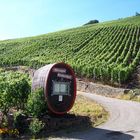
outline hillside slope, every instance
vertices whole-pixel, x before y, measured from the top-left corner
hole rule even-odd
[[[47,34],[34,37],[25,38],[21,39],[10,40],[0,41],[0,66],[4,66],[25,65],[37,68],[49,63],[60,62],[64,62],[68,63],[73,67],[77,74],[77,75],[91,78],[99,80],[121,83],[126,82],[132,74],[139,62],[140,58],[140,16],[135,17],[131,17],[123,19],[111,21],[93,25],[89,25],[57,32]]]

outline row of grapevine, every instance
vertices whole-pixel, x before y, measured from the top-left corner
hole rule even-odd
[[[23,39],[12,40],[2,41],[0,43],[0,66],[4,67],[6,66],[25,65],[37,68],[49,63],[60,62],[65,62],[71,64],[77,74],[77,75],[92,78],[96,80],[107,81],[121,83],[127,81],[135,69],[139,62],[140,58],[140,24],[128,24],[127,21],[124,25],[119,22],[115,25],[109,22],[108,26],[103,24],[102,26],[97,26],[93,25],[81,27],[64,31],[49,34],[36,37],[27,38]]]

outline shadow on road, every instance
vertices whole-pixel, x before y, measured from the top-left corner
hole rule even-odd
[[[67,134],[61,133],[57,135],[55,135],[53,136],[61,139],[73,139],[88,140],[131,140],[135,137],[134,136],[127,134],[124,133],[120,131],[115,131],[109,130],[98,128],[90,128],[90,129],[85,131],[79,132],[74,132]]]
[[[57,138],[60,139],[72,139],[89,140],[131,140],[135,137],[129,134],[128,133],[130,132],[125,133],[120,131],[116,131],[110,130],[99,128],[94,128],[92,127],[92,123],[89,117],[87,116],[77,116],[78,119],[74,119],[73,123],[72,121],[69,117],[65,116],[67,118],[64,122],[59,122],[63,124],[63,123],[65,124],[60,126],[62,127],[59,127],[59,130],[56,126],[57,129],[51,133],[47,133],[47,135],[44,135],[44,132],[43,135],[40,137],[45,138],[50,137],[54,140]],[[79,121],[77,121],[81,119],[81,118],[86,121],[83,122]],[[64,123],[67,119],[68,119],[69,124],[65,123]],[[72,125],[69,125],[70,124]],[[86,125],[83,125],[84,124]],[[61,130],[63,131],[60,131]]]

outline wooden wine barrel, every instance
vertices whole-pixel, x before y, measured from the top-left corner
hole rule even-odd
[[[76,96],[76,78],[74,72],[71,67],[67,64],[63,63],[56,63],[54,64],[50,64],[40,68],[34,74],[32,85],[32,90],[34,90],[38,88],[43,88],[44,93],[46,101],[47,101],[48,108],[52,113],[57,114],[64,114],[69,111],[72,107],[74,103]]]

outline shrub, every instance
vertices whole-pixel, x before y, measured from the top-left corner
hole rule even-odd
[[[41,121],[40,122],[38,118],[33,118],[32,122],[30,124],[29,128],[32,134],[36,135],[37,134],[44,128],[45,125],[46,124]]]
[[[44,114],[44,112],[45,114],[48,108],[47,107],[47,102],[45,100],[44,94],[42,89],[37,89],[37,90],[33,92],[29,95],[26,107],[26,110],[29,115],[36,117],[38,117]]]
[[[26,122],[27,116],[22,112],[24,111],[18,111],[14,113],[14,120],[13,125],[14,123],[14,128],[19,129],[17,130],[21,133],[24,133],[28,127],[27,120]]]
[[[20,109],[24,109],[25,103],[26,103],[28,98],[28,94],[30,93],[31,89],[31,88],[28,76],[26,74],[15,72],[4,72],[0,74],[0,110],[3,114],[7,116],[9,109],[13,107],[19,110]]]
[[[140,89],[133,89],[133,91],[134,95],[135,95],[139,96],[140,94]]]

